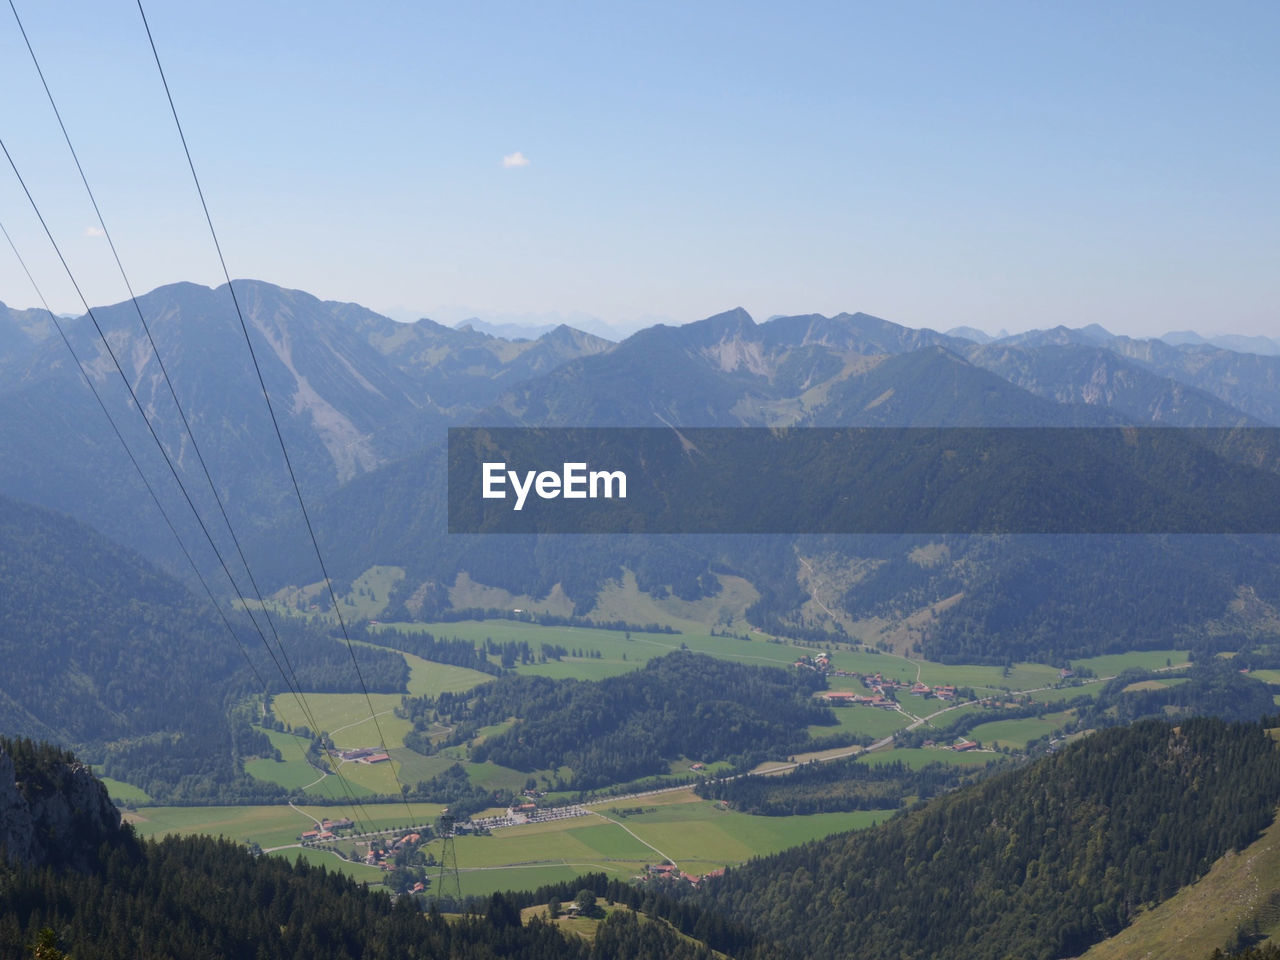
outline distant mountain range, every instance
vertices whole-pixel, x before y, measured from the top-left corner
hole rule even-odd
[[[1263,336],[1247,336],[1230,334],[1205,337],[1192,330],[1167,332],[1157,339],[1172,346],[1210,346],[1241,353],[1250,353],[1267,356],[1280,355],[1280,341]],[[1013,335],[1003,330],[993,335],[972,327],[955,327],[947,331],[947,335],[969,340],[981,344],[1013,340],[1023,337],[1036,336],[1044,331],[1031,331],[1025,334]],[[1099,325],[1090,325],[1072,332],[1079,335],[1093,337],[1099,344],[1116,338]]]
[[[1262,336],[1221,335],[1208,338],[1202,337],[1193,331],[1178,331],[1164,334],[1160,339],[1173,346],[1192,345],[1208,345],[1239,352],[1271,356],[1280,355],[1280,341]]]
[[[446,535],[442,445],[448,425],[579,426],[1280,426],[1280,358],[1200,343],[1116,337],[1099,326],[1060,327],[991,339],[967,329],[914,329],[862,313],[785,316],[758,323],[740,308],[682,326],[654,325],[617,343],[562,325],[525,340],[431,322],[399,323],[354,304],[329,302],[259,281],[235,282],[286,442],[334,572],[350,579],[377,562],[402,566],[408,573],[394,599],[403,615],[437,612],[460,574],[518,595],[544,596],[558,584],[579,614],[591,614],[602,586],[633,572],[641,590],[695,598],[718,590],[719,576],[732,573],[751,581],[761,599],[739,615],[758,625],[844,629],[909,650],[915,644],[937,656],[1000,659],[1012,643],[1024,654],[1051,655],[1263,627],[1280,605],[1272,546],[1184,548],[1174,541],[1132,542],[898,538],[494,538]],[[271,588],[318,580],[261,396],[226,290],[175,283],[139,298],[217,488],[258,576]],[[49,322],[40,312],[0,309],[0,446],[0,493],[69,513],[185,577],[177,550]],[[94,311],[202,512],[216,516],[207,484],[130,303]],[[89,322],[68,321],[69,335],[188,543],[201,540]],[[227,556],[235,553],[218,521],[209,527]],[[1187,600],[1169,595],[1177,583],[1196,585]]]

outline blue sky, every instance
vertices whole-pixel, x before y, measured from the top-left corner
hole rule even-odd
[[[1269,3],[811,3],[491,3],[151,2],[149,15],[233,275],[255,277],[406,317],[585,313],[620,324],[661,317],[684,323],[740,304],[755,315],[862,310],[915,326],[1019,329],[1096,322],[1119,332],[1151,335],[1174,329],[1280,335],[1280,60],[1280,5]],[[136,289],[178,280],[218,283],[219,273],[132,0],[17,2]],[[0,132],[30,183],[92,304],[125,297],[84,195],[7,8],[0,7]],[[9,172],[0,168],[0,214],[59,311],[79,308]],[[18,307],[36,302],[7,250],[0,248],[0,300]]]

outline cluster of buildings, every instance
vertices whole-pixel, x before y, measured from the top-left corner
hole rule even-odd
[[[353,822],[348,818],[341,818],[337,820],[326,819],[322,820],[317,828],[303,833],[298,837],[301,842],[331,840],[336,838],[336,831],[353,827]]]
[[[391,870],[389,859],[397,853],[411,849],[417,846],[422,840],[421,833],[411,832],[383,847],[377,847],[371,843],[369,852],[363,857],[363,862],[372,866],[377,866],[385,870]]]
[[[362,747],[339,751],[338,756],[345,761],[354,761],[369,764],[373,764],[390,761],[389,755],[379,747]]]
[[[956,692],[954,685],[940,685],[932,688],[920,681],[911,682],[890,678],[885,678],[879,673],[872,675],[860,675],[862,686],[881,696],[896,690],[905,690],[915,695],[927,698],[934,697],[943,700],[955,700]]]
[[[638,880],[650,879],[677,884],[686,882],[695,887],[699,886],[701,882],[709,878],[721,876],[725,872],[724,868],[714,870],[702,875],[695,875],[679,870],[675,865],[668,863],[646,865],[644,875],[634,878]]]
[[[863,705],[892,710],[897,709],[896,692],[901,689],[917,696],[950,702],[956,700],[956,687],[950,684],[932,687],[920,681],[911,682],[892,678],[886,678],[880,673],[872,674],[860,674],[841,671],[830,671],[833,676],[856,676],[868,693],[863,695],[852,691],[826,691],[821,694],[821,699],[831,705]],[[829,660],[826,654],[821,654],[816,658],[803,658],[796,663],[797,667],[826,671]]]
[[[825,652],[821,652],[812,657],[805,655],[800,656],[796,661],[794,666],[799,669],[808,669],[815,670],[819,672],[827,672],[830,667],[830,656]]]

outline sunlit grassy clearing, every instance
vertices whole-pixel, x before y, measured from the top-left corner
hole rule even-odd
[[[1084,668],[1091,670],[1099,677],[1114,676],[1128,668],[1137,668],[1151,670],[1165,668],[1169,663],[1175,666],[1187,663],[1190,655],[1184,650],[1150,650],[1148,651],[1133,651],[1121,654],[1108,655],[1071,661],[1075,669]]]
[[[371,694],[367,699],[364,694],[330,693],[305,694],[305,700],[317,727],[329,734],[339,749],[379,745],[378,732],[379,727],[388,747],[403,746],[404,735],[412,729],[411,723],[394,715],[394,709],[400,705],[402,698],[400,694]],[[294,729],[312,726],[296,700],[290,694],[273,697],[272,710],[276,717]],[[370,705],[377,716],[377,725],[371,720]]]
[[[1048,736],[1061,727],[1067,718],[1067,714],[1052,714],[1041,717],[1005,720],[998,720],[975,727],[967,736],[985,747],[1008,747],[1019,750],[1024,749],[1029,741],[1044,736]]]
[[[410,654],[403,655],[410,668],[410,676],[408,684],[408,692],[415,696],[437,696],[445,692],[465,692],[483,683],[490,682],[495,679],[492,675],[462,667],[425,660]]]
[[[95,774],[108,790],[108,795],[112,800],[124,803],[148,803],[152,799],[145,790],[132,784]]]
[[[348,594],[339,598],[342,615],[347,622],[363,620],[379,616],[386,607],[392,590],[398,582],[404,578],[405,572],[403,568],[393,566],[375,565],[367,570],[354,581]]]
[[[712,637],[708,634],[669,634],[632,631],[628,641],[626,632],[577,627],[552,627],[515,621],[495,620],[415,624],[390,624],[385,627],[424,632],[441,638],[456,637],[481,644],[488,638],[498,643],[526,641],[535,655],[540,654],[544,643],[601,655],[562,662],[580,664],[584,675],[592,671],[610,670],[614,673],[636,668],[651,659],[683,648],[745,663],[789,667],[798,655],[815,652],[813,648],[785,643],[775,643],[763,639],[747,641],[731,637]],[[545,672],[543,665],[517,665],[518,672]],[[568,670],[566,675],[580,675]]]
[[[634,573],[625,569],[622,580],[606,584],[599,594],[590,616],[600,620],[619,620],[640,624],[654,623],[691,633],[703,633],[710,624],[729,623],[738,631],[746,627],[741,618],[745,610],[759,599],[759,592],[744,578],[723,574],[717,575],[721,589],[713,596],[687,602],[671,594],[660,600],[639,589]]]
[[[814,737],[824,737],[839,734],[848,734],[851,740],[859,734],[865,734],[879,739],[905,727],[911,721],[900,712],[881,709],[863,705],[852,705],[831,708],[839,724],[833,726],[813,725],[808,728],[809,734]]]

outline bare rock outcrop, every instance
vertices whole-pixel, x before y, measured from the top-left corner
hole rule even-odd
[[[26,741],[10,741],[0,737],[0,859],[31,866],[50,865],[75,869],[89,869],[102,843],[117,836],[121,830],[121,815],[109,799],[105,786],[93,776],[89,768],[64,751]]]

